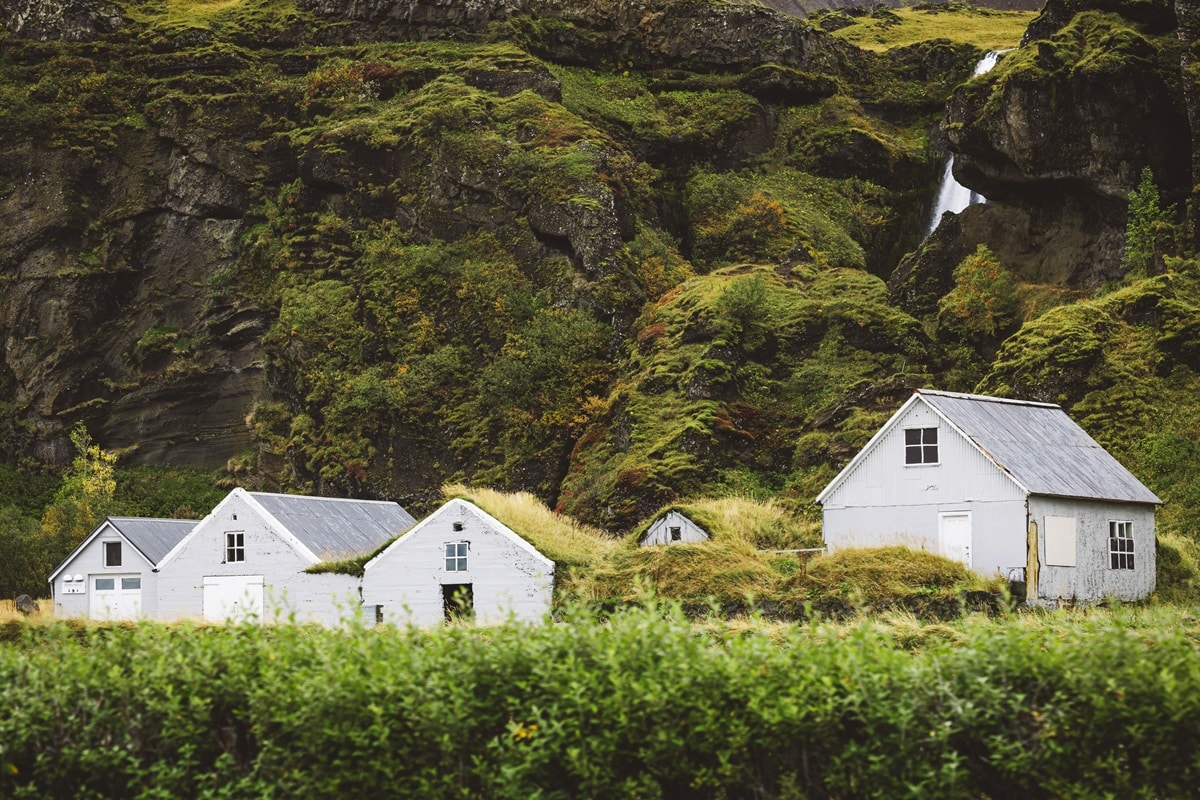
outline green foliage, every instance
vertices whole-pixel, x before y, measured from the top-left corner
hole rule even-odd
[[[1159,193],[1149,166],[1142,168],[1138,187],[1129,193],[1125,242],[1125,250],[1122,257],[1122,268],[1128,276],[1136,278],[1151,274],[1156,254],[1164,242],[1162,228],[1174,215],[1174,208],[1161,209]]]
[[[1039,615],[920,628],[902,621],[755,629],[692,626],[672,606],[658,606],[599,620],[577,612],[569,625],[323,631],[288,625],[256,627],[6,625],[0,656],[0,792],[9,797],[166,797],[363,796],[377,798],[677,797],[992,797],[999,785],[1021,795],[1186,797],[1200,780],[1192,733],[1200,705],[1200,664],[1194,620],[1179,611]]]
[[[40,526],[37,519],[26,515],[17,506],[0,506],[0,598],[13,598],[21,594],[28,594],[35,598],[45,596],[47,573],[43,572],[46,560],[42,552],[43,544],[39,537]]]
[[[884,13],[843,15],[847,24],[834,30],[832,34],[869,50],[882,51],[937,39],[943,39],[971,44],[983,51],[1016,47],[1035,13],[1028,11],[1000,11],[982,7],[957,3],[945,4],[924,3],[916,7],[883,9]],[[820,26],[824,19],[839,12],[819,12],[808,17],[813,24]]]
[[[954,288],[938,302],[938,325],[969,338],[982,338],[993,339],[1011,331],[1017,319],[1018,299],[1016,284],[1010,273],[1001,265],[986,245],[980,243],[973,254],[964,259],[954,270]]]
[[[113,515],[158,518],[202,518],[224,497],[228,490],[220,484],[224,478],[219,471],[163,465],[121,468],[115,469],[115,488],[109,513]]]
[[[58,563],[86,538],[105,517],[111,513],[116,486],[115,473],[116,455],[105,451],[93,441],[81,422],[70,432],[70,440],[76,451],[76,455],[53,500],[42,516],[40,532],[44,552],[50,567]]]

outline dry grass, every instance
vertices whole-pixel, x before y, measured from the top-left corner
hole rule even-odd
[[[631,537],[635,541],[642,537],[654,521],[670,510],[677,510],[708,531],[713,538],[720,540],[730,539],[745,542],[760,550],[781,550],[820,547],[822,542],[819,524],[804,520],[790,513],[771,500],[761,501],[739,496],[727,496],[716,498],[704,498],[671,505],[661,509],[639,526]]]
[[[13,599],[6,599],[0,600],[0,623],[16,620],[37,619],[43,619],[52,617],[52,600],[48,598],[40,598],[36,600],[40,610],[35,614],[28,617],[16,610]]]
[[[1000,579],[984,579],[959,562],[931,553],[899,546],[872,548],[848,548],[817,557],[809,563],[806,574],[795,579],[795,585],[808,593],[828,597],[837,597],[868,606],[883,605],[896,600],[918,596],[950,595],[965,591],[1000,591]]]
[[[581,566],[591,564],[617,549],[618,542],[596,528],[582,524],[556,513],[530,493],[504,493],[491,489],[470,487],[460,484],[443,486],[443,495],[448,499],[459,498],[475,504],[511,528],[558,565]]]

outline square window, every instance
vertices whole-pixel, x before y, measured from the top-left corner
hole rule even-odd
[[[121,542],[104,542],[104,566],[109,567],[118,567],[122,566],[122,549]]]
[[[1132,537],[1132,521],[1110,521],[1109,549],[1110,553],[1110,569],[1132,570],[1135,568],[1134,559],[1134,541]]]
[[[229,563],[245,561],[244,532],[226,532],[226,548],[225,561]]]
[[[917,428],[905,429],[905,463],[909,465],[920,464],[938,464],[938,446],[937,427],[930,428]]]
[[[676,526],[672,526],[669,528],[670,538],[671,541],[681,541],[682,537],[681,531],[681,527]]]
[[[467,560],[468,542],[445,543],[445,569],[449,572],[462,572],[467,571]]]

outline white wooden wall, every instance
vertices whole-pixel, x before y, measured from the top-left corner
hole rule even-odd
[[[665,545],[706,541],[711,538],[706,531],[680,512],[672,510],[666,513],[652,524],[639,543],[642,546]],[[672,540],[670,531],[671,527],[679,527],[681,538],[677,541]]]
[[[476,621],[486,624],[504,621],[511,616],[525,621],[540,621],[551,610],[554,564],[494,519],[466,501],[453,500],[445,504],[367,565],[362,584],[364,615],[369,622],[376,606],[381,606],[383,622],[393,624],[437,625],[444,622],[443,584],[472,584]],[[445,568],[445,544],[468,541],[468,569],[464,572],[448,572]],[[455,531],[455,523],[461,524],[463,530]]]
[[[972,569],[983,574],[1007,574],[1009,569],[1026,565],[1026,505],[1023,490],[923,402],[914,402],[825,500],[823,504],[823,536],[829,549],[900,544],[940,554],[938,519],[941,513],[970,512],[972,528]],[[938,427],[939,462],[934,465],[906,465],[905,460],[905,428]]]
[[[1030,516],[1038,524],[1040,565],[1037,600],[1049,603],[1068,601],[1095,602],[1111,597],[1123,600],[1142,599],[1154,591],[1156,576],[1156,547],[1154,507],[1143,504],[1127,504],[1033,496],[1030,500]],[[1046,520],[1048,516],[1075,519],[1075,567],[1047,565]],[[1109,555],[1109,520],[1132,522],[1135,570],[1112,570]]]
[[[307,575],[302,572],[314,562],[296,550],[289,540],[272,529],[245,495],[235,492],[226,497],[161,564],[158,579],[158,606],[155,616],[161,619],[203,618],[203,579],[207,576],[242,575],[262,575],[264,579],[264,619],[285,621],[292,616],[299,620],[316,620],[333,623],[344,616],[341,609],[357,614],[357,609],[348,609],[357,602],[357,579],[352,576]],[[244,532],[245,561],[225,563],[226,532]]]
[[[78,552],[55,578],[52,588],[55,616],[88,618],[95,577],[139,575],[141,579],[142,591],[141,608],[143,617],[153,617],[155,613],[156,586],[157,578],[150,564],[135,547],[106,522],[102,531]],[[119,541],[122,545],[122,565],[118,567],[104,567],[104,542]],[[85,587],[83,594],[65,594],[66,585]],[[83,574],[84,581],[66,583],[66,575]]]

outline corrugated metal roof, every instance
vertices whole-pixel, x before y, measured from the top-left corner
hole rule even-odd
[[[108,522],[115,528],[154,565],[155,565],[199,523],[195,520],[160,519],[121,517],[109,517]]]
[[[249,496],[260,504],[318,557],[326,560],[349,557],[369,553],[412,526],[416,520],[397,503],[386,501],[373,501],[250,492]]]
[[[1163,502],[1083,430],[1058,405],[918,389],[920,397],[948,420],[1033,494],[1158,504]]]

